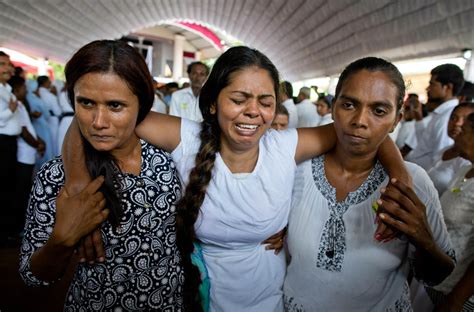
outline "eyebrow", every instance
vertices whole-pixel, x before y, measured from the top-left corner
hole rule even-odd
[[[83,101],[85,100],[95,104],[97,102],[89,98],[82,96],[76,96],[75,99],[77,101]],[[124,104],[128,103],[124,100],[116,99],[112,99],[105,102],[108,103],[116,102],[118,103]]]
[[[391,107],[395,106],[393,104],[388,101],[381,100],[383,101],[377,101],[369,103],[371,105],[380,105],[391,108]],[[356,98],[353,97],[348,95],[341,94],[339,97],[339,98],[348,100],[357,104],[359,104],[362,102]]]
[[[237,90],[231,92],[232,94],[237,93],[242,95],[248,98],[250,98],[254,97],[253,94],[243,91]],[[275,96],[271,94],[263,94],[258,96],[259,99],[269,97],[275,98]]]

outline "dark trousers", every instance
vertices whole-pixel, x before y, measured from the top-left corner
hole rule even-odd
[[[5,239],[8,235],[12,235],[15,231],[14,220],[14,212],[16,207],[15,203],[15,177],[17,145],[17,137],[15,136],[0,135],[0,239]]]
[[[14,216],[14,222],[15,230],[18,234],[23,230],[25,221],[26,211],[28,206],[29,198],[31,190],[33,177],[33,172],[35,165],[24,164],[22,163],[17,163],[16,178],[16,206]]]

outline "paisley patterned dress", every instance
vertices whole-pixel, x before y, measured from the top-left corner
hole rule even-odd
[[[170,311],[182,311],[182,288],[184,277],[176,244],[175,214],[176,210],[175,204],[181,195],[181,188],[175,166],[169,154],[141,140],[142,154],[142,163],[140,175],[120,174],[120,190],[124,213],[119,226],[114,227],[108,222],[103,223],[101,230],[105,246],[106,258],[105,262],[92,265],[79,263],[65,301],[65,311],[147,311],[151,310]],[[30,285],[48,285],[52,282],[40,281],[30,270],[30,259],[33,253],[45,244],[52,232],[55,220],[56,198],[66,178],[61,158],[55,158],[44,165],[36,176],[32,190],[25,228],[25,235],[21,249],[20,272],[26,283]]]

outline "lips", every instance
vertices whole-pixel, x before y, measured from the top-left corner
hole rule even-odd
[[[250,124],[240,123],[235,125],[235,128],[238,134],[243,135],[251,135],[255,134],[260,126],[258,125]]]
[[[351,142],[356,143],[365,143],[367,140],[367,138],[363,136],[356,134],[346,134],[346,136]]]
[[[107,135],[91,135],[91,136],[94,140],[104,142],[109,140],[114,137]]]

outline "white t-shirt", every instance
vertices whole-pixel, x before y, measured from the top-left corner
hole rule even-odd
[[[11,89],[10,85],[0,83],[0,134],[6,135],[13,136],[17,135],[21,133],[21,129],[18,111],[13,112],[11,111],[9,107],[10,100],[12,99],[16,101],[16,97],[11,93]]]
[[[446,190],[448,186],[453,180],[461,169],[463,167],[470,164],[469,161],[461,157],[456,157],[452,159],[444,161],[442,158],[443,153],[453,146],[449,146],[441,151],[433,167],[427,172],[434,185],[438,192],[440,197]]]
[[[388,183],[388,176],[378,162],[367,179],[356,191],[352,192],[341,202],[336,202],[336,191],[326,179],[324,167],[324,155],[302,163],[298,167],[293,194],[293,201],[289,221],[287,241],[291,258],[284,284],[285,306],[289,311],[411,311],[407,280],[409,265],[408,258],[413,258],[414,249],[406,238],[396,239],[386,243],[377,242],[373,237],[377,226],[372,205],[380,195],[380,188]],[[407,168],[412,175],[417,195],[427,208],[427,217],[435,240],[442,250],[452,253],[452,249],[442,215],[439,201],[436,191],[424,170],[414,164],[406,163]]]
[[[297,133],[295,129],[280,131],[270,129],[264,134],[259,143],[259,156],[254,171],[248,174],[233,174],[225,164],[218,152],[211,180],[195,226],[197,236],[201,243],[204,257],[209,274],[211,286],[210,306],[212,311],[283,311],[282,288],[286,266],[284,252],[276,256],[273,251],[265,250],[265,246],[260,243],[286,226],[291,203],[291,195],[296,165],[294,160],[297,142]],[[173,151],[172,156],[183,179],[187,183],[190,170],[194,167],[195,157],[200,145],[199,133],[201,128],[200,124],[182,118],[181,125],[181,141],[178,147]]]
[[[422,133],[421,137],[418,137],[417,147],[407,155],[406,160],[413,162],[428,170],[434,165],[435,160],[437,154],[446,147],[451,145],[455,142],[447,135],[447,125],[452,111],[458,104],[458,99],[452,99],[438,106],[430,115],[432,115],[431,119]]]
[[[174,92],[172,95],[170,105],[170,115],[176,116],[189,119],[194,121],[201,122],[203,119],[199,106],[199,96],[195,97],[191,88],[191,87]]]
[[[151,110],[155,112],[158,112],[163,114],[167,114],[167,105],[160,99],[158,95],[155,94],[154,98],[154,102],[152,107]]]
[[[17,141],[17,161],[24,164],[33,165],[35,164],[37,155],[37,150],[26,142],[21,136],[18,136]],[[17,109],[19,113],[21,126],[26,128],[31,135],[36,139],[37,137],[36,132],[31,122],[28,112],[22,103],[18,102]]]
[[[315,104],[310,101],[309,99],[306,99],[296,105],[297,110],[298,114],[298,127],[314,127],[318,126],[320,120],[320,116],[317,112],[317,108]]]
[[[332,115],[333,114],[329,113],[323,116],[320,116],[320,120],[318,124],[318,126],[321,126],[332,123],[333,122]]]
[[[296,106],[293,101],[293,99],[288,99],[284,101],[283,100],[282,104],[287,110],[289,114],[289,117],[288,128],[296,128],[298,125],[298,114]]]
[[[396,142],[397,147],[401,149],[403,146],[408,145],[412,148],[414,148],[407,142],[409,141],[411,137],[415,137],[415,143],[412,145],[416,146],[416,136],[415,125],[416,121],[414,120],[410,120],[412,121],[402,121],[398,124],[400,124],[400,129],[398,133],[398,135],[395,142]]]
[[[448,294],[464,275],[467,268],[474,259],[474,178],[465,179],[465,175],[472,167],[472,163],[461,169],[441,197],[441,204],[448,231],[452,241],[456,255],[456,266],[451,274],[439,285],[435,286],[436,289],[446,294]],[[474,304],[474,296],[470,297],[469,302]]]

